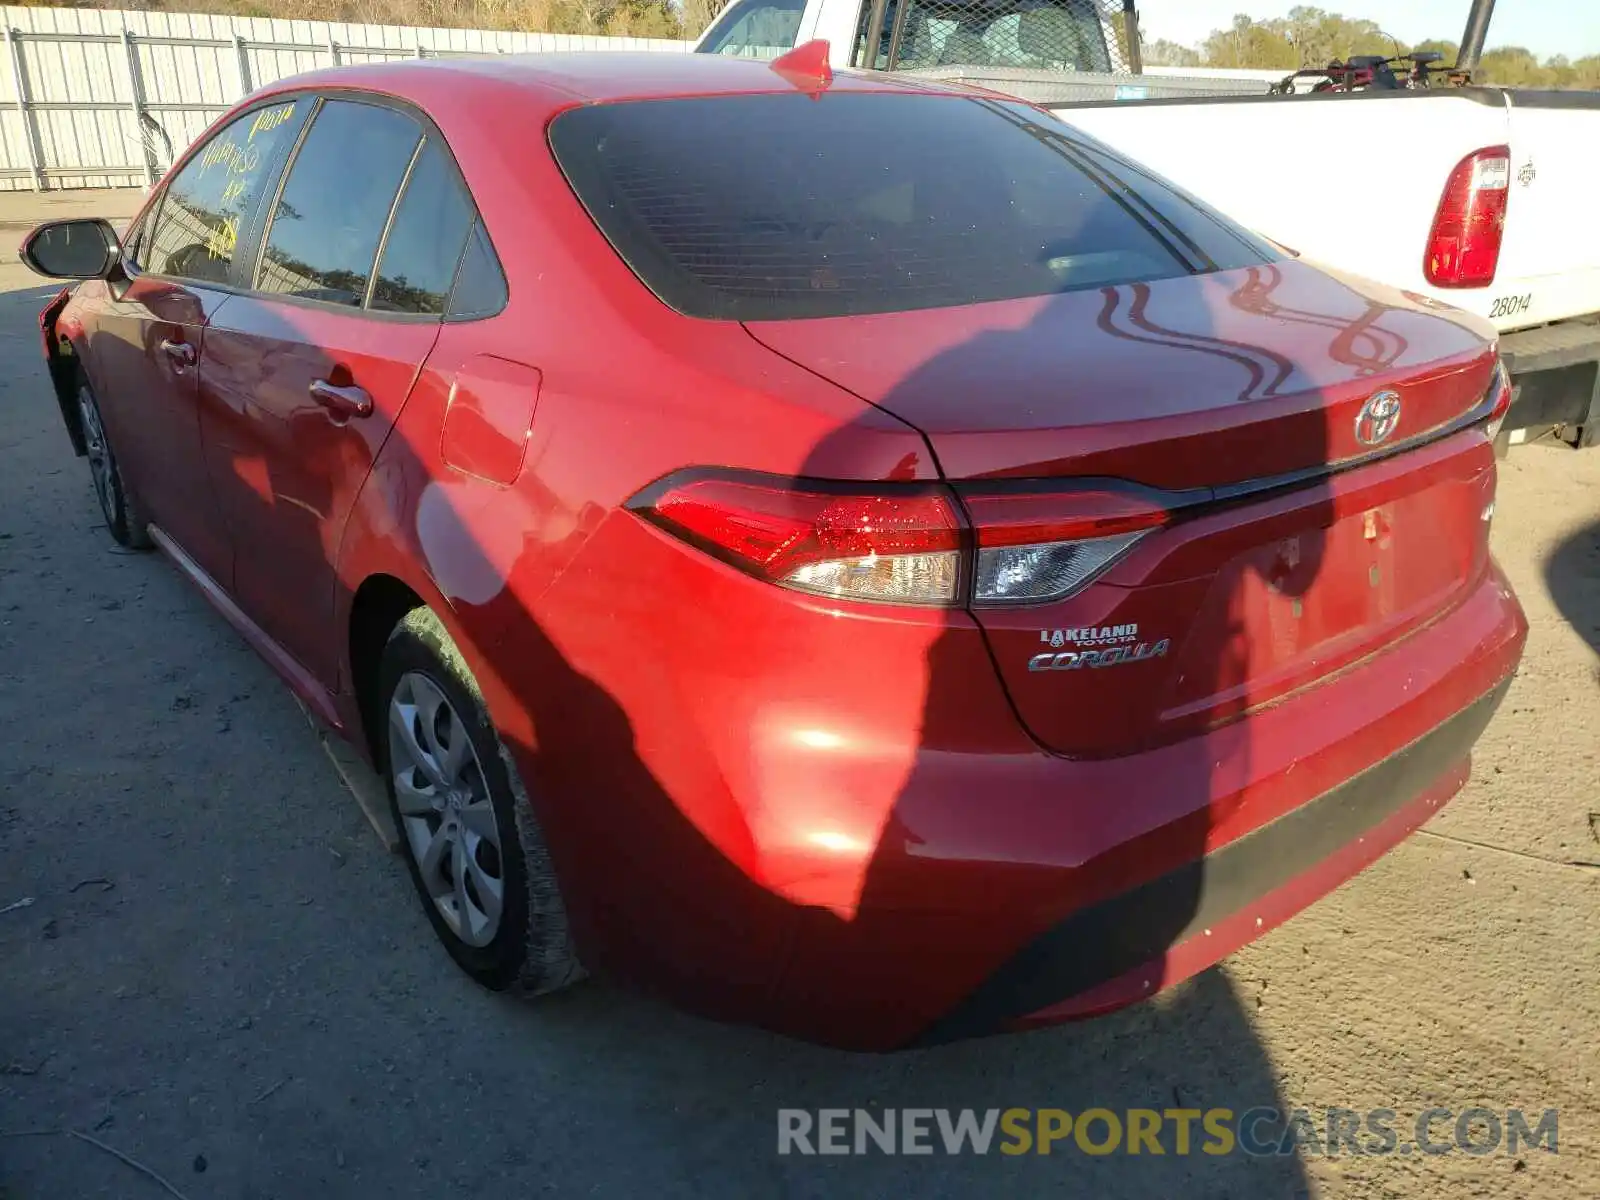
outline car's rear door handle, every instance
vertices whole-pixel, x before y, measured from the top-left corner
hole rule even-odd
[[[160,342],[160,350],[178,367],[189,367],[194,365],[197,359],[196,353],[193,346],[186,342],[167,339]]]
[[[333,413],[347,418],[369,416],[373,410],[372,398],[364,389],[354,385],[344,386],[336,385],[324,379],[316,379],[309,386],[309,393],[316,402]]]

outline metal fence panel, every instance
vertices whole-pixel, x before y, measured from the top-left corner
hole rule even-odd
[[[431,55],[555,52],[599,49],[682,52],[693,44],[685,41],[323,22],[168,12],[2,6],[7,62],[0,70],[0,190],[146,185],[165,164],[165,149],[148,128],[154,121],[179,153],[220,113],[252,90],[287,76],[332,65]]]

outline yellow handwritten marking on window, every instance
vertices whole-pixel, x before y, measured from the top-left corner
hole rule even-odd
[[[226,172],[232,174],[248,174],[258,169],[261,163],[261,147],[250,144],[258,133],[268,132],[284,124],[294,114],[295,104],[291,104],[264,110],[256,114],[242,142],[238,141],[239,134],[234,129],[220,136],[205,148],[199,158],[201,178],[214,166],[225,165]]]
[[[201,158],[201,173],[202,178],[213,166],[226,163],[227,171],[233,171],[243,154],[241,147],[224,138],[207,147]]]
[[[247,141],[253,140],[257,133],[267,132],[278,127],[288,120],[294,110],[294,104],[285,106],[266,109],[257,114],[252,124]]]
[[[214,230],[206,245],[206,251],[213,259],[230,259],[237,244],[238,223],[236,217],[227,217],[218,228]]]
[[[220,204],[225,207],[243,196],[247,182],[241,178],[234,178],[228,184],[221,195]]]

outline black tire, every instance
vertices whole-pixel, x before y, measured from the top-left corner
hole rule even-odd
[[[393,818],[411,878],[437,936],[460,968],[486,988],[539,995],[569,986],[585,977],[568,929],[566,912],[551,860],[526,791],[506,750],[490,723],[480,691],[449,634],[429,608],[416,608],[400,621],[389,636],[379,669],[378,700],[372,711],[381,728],[382,769]],[[503,890],[498,925],[487,944],[472,944],[453,929],[431,892],[398,801],[393,740],[397,736],[390,709],[403,682],[410,689],[419,675],[443,695],[468,738],[476,758],[472,778],[483,783],[497,826],[496,858]]]
[[[147,550],[154,546],[147,529],[148,524],[135,494],[128,485],[105,429],[96,397],[89,383],[80,370],[77,380],[77,406],[91,472],[91,478],[107,529],[118,544],[133,550]]]

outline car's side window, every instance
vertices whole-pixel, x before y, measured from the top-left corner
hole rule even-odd
[[[446,150],[437,136],[429,136],[411,171],[384,242],[370,305],[373,310],[425,314],[442,314],[474,218],[473,206]]]
[[[257,290],[358,307],[364,303],[380,243],[398,192],[423,139],[419,122],[392,108],[357,101],[329,100],[320,107],[290,167],[271,217],[254,285]]]
[[[143,218],[131,222],[121,237],[122,248],[124,261],[142,265],[145,232],[151,222],[151,215],[147,213]]]
[[[503,309],[509,299],[503,270],[480,220],[473,228],[459,266],[448,303],[447,315],[453,319],[464,320],[495,315]]]
[[[241,230],[247,227],[264,192],[274,176],[277,161],[295,136],[308,99],[304,97],[248,111],[225,127],[191,157],[167,185],[147,237],[141,233],[137,260],[148,272],[206,283],[225,283],[229,278]]]

